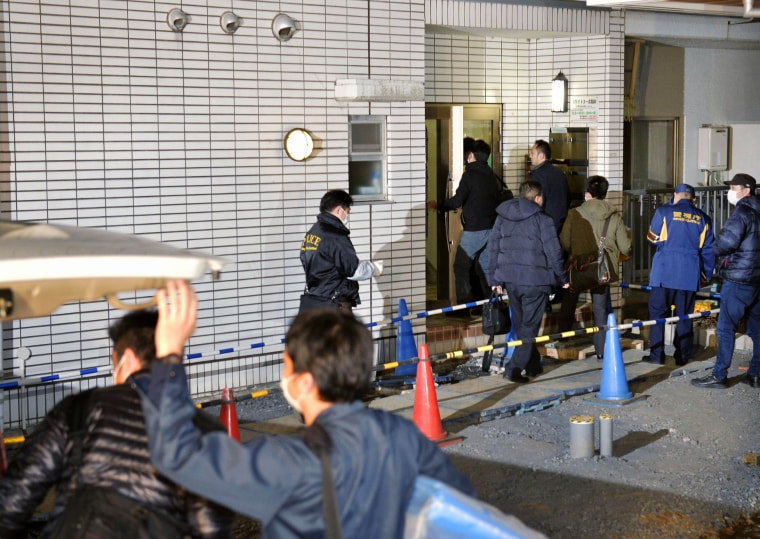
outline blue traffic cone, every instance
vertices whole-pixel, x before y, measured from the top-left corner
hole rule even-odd
[[[616,401],[629,399],[633,397],[633,393],[629,391],[625,369],[615,315],[611,313],[608,316],[607,323],[608,329],[606,333],[604,355],[600,391],[597,397],[602,400],[612,400]]]
[[[398,329],[396,353],[396,361],[403,361],[417,358],[417,350],[410,320],[402,320],[398,322]],[[399,376],[406,376],[416,374],[417,370],[416,362],[398,366],[393,373]],[[399,316],[404,317],[409,314],[405,300],[403,298],[399,300]]]
[[[634,395],[629,391],[616,319],[614,314],[609,314],[607,321],[608,328],[606,333],[600,392],[592,397],[584,398],[584,401],[596,404],[612,406],[623,406],[647,398],[647,395]]]

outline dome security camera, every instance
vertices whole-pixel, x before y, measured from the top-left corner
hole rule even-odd
[[[181,9],[175,8],[168,12],[166,21],[171,30],[175,32],[182,32],[187,25],[189,21],[189,16],[184,12]]]
[[[287,14],[281,13],[275,16],[272,22],[272,30],[274,35],[279,41],[284,42],[290,40],[296,32],[301,29],[300,24]]]
[[[233,34],[239,28],[241,24],[241,20],[236,14],[231,11],[226,11],[221,15],[220,20],[220,25],[223,31],[228,34]]]

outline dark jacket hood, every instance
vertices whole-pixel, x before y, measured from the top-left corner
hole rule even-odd
[[[517,198],[501,203],[496,210],[498,215],[510,221],[521,221],[527,219],[541,211],[541,207],[534,202],[523,198]]]

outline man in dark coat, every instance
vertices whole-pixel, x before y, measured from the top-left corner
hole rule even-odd
[[[438,206],[439,211],[443,212],[462,208],[463,232],[456,251],[454,267],[456,298],[458,304],[466,303],[478,298],[473,297],[470,279],[470,272],[475,262],[480,260],[476,271],[484,289],[483,294],[488,288],[484,273],[488,263],[488,241],[496,216],[496,207],[503,201],[512,197],[511,192],[507,190],[488,164],[491,148],[484,140],[477,140],[472,143],[471,150],[465,156],[467,163],[455,195]]]
[[[537,336],[552,287],[557,285],[567,288],[569,282],[564,263],[563,253],[552,219],[541,210],[543,200],[541,185],[533,180],[521,184],[519,198],[507,201],[497,207],[497,218],[489,242],[489,265],[487,270],[488,284],[501,295],[506,287],[512,314],[512,324],[518,339],[533,339]],[[523,369],[531,377],[543,372],[535,343],[518,346],[503,376],[514,382],[528,382],[522,374]]]
[[[301,299],[300,312],[318,307],[335,308],[350,313],[360,302],[358,281],[369,279],[382,273],[383,261],[360,261],[349,237],[350,232],[347,226],[348,218],[353,201],[352,197],[344,190],[330,190],[325,193],[320,202],[320,213],[317,217],[317,221],[306,234],[301,245],[300,259],[306,275],[306,289]]]
[[[553,220],[558,234],[567,216],[570,200],[569,187],[567,179],[562,171],[551,163],[551,147],[546,141],[538,139],[530,149],[531,169],[531,179],[541,184],[543,196],[543,209]]]
[[[718,345],[716,361],[711,375],[691,380],[694,386],[706,388],[726,388],[728,370],[731,365],[735,343],[735,333],[740,321],[746,317],[747,334],[753,341],[753,354],[744,382],[755,388],[760,388],[760,255],[760,199],[755,196],[756,180],[750,175],[741,173],[736,175],[726,184],[730,186],[726,198],[735,208],[725,223],[716,241],[715,250],[718,260],[717,269],[724,282],[721,287],[720,310],[717,326]]]
[[[150,366],[156,358],[154,333],[159,314],[154,311],[137,311],[128,314],[112,325],[108,333],[114,344],[112,355],[114,385],[68,396],[50,411],[28,439],[0,481],[0,538],[26,537],[25,529],[32,515],[52,486],[56,492],[56,499],[44,532],[45,536],[52,530],[77,486],[96,488],[101,492],[115,492],[142,504],[162,516],[164,520],[172,519],[187,523],[188,533],[197,538],[227,537],[234,517],[233,513],[185,490],[157,473],[150,462],[144,418],[139,396],[131,383],[131,375]],[[197,409],[192,415],[194,423],[204,431],[215,430],[226,436],[222,424]],[[74,424],[73,414],[84,415],[82,425],[86,431],[81,435],[78,462],[73,455],[74,436],[69,425]]]

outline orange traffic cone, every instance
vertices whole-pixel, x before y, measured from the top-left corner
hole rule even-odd
[[[233,394],[231,388],[223,388],[221,402],[220,421],[225,425],[228,435],[240,443],[240,436],[235,404]]]
[[[415,394],[413,416],[413,420],[423,434],[435,443],[447,438],[447,432],[443,430],[437,399],[428,348],[425,343],[419,346]]]

